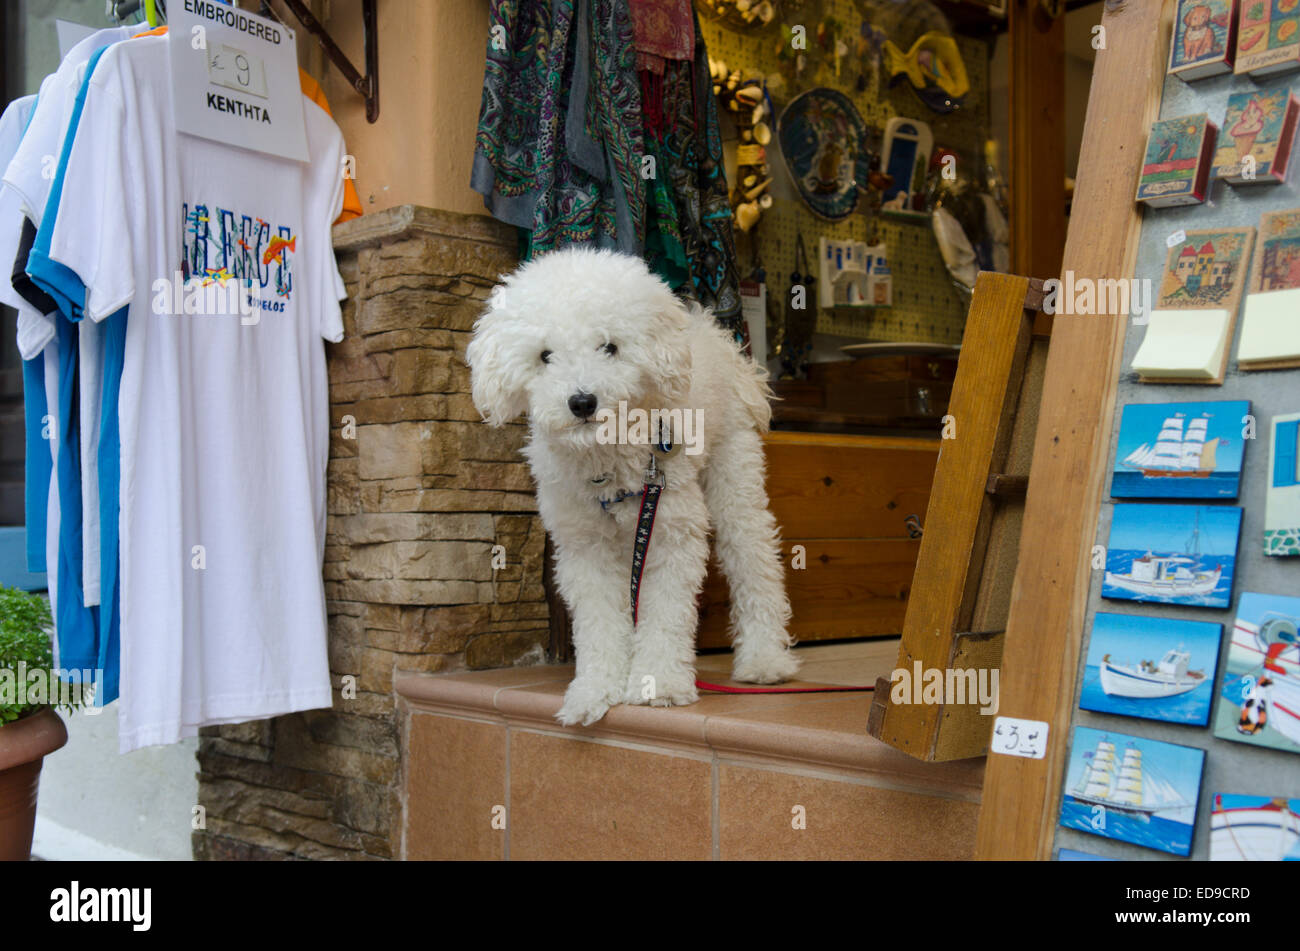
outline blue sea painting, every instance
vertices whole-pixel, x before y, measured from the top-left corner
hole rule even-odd
[[[1097,712],[1199,726],[1208,725],[1223,626],[1218,623],[1098,612],[1094,617],[1083,686],[1079,702],[1080,708]]]
[[[1110,496],[1117,498],[1231,499],[1238,498],[1245,445],[1243,420],[1250,412],[1250,401],[1208,401],[1126,405],[1122,412]]]
[[[1154,504],[1119,504],[1114,507],[1101,594],[1103,598],[1226,609],[1230,606],[1242,511],[1240,507]]]
[[[1074,730],[1059,822],[1063,827],[1182,856],[1190,854],[1205,755],[1204,750],[1108,731],[1078,726]]]
[[[1226,670],[1219,682],[1220,699],[1214,717],[1214,734],[1220,738],[1300,754],[1300,597],[1244,592],[1239,601],[1225,664]]]
[[[1064,848],[1059,848],[1057,858],[1058,861],[1115,861],[1115,859],[1084,851]]]

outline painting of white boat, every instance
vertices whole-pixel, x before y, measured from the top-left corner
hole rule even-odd
[[[1200,726],[1208,725],[1213,697],[1213,685],[1223,631],[1220,623],[1104,612],[1096,612],[1089,635],[1084,679],[1079,700],[1080,708],[1098,712]]]
[[[1242,420],[1249,415],[1250,401],[1209,401],[1153,404],[1129,404],[1123,409],[1116,447],[1116,461],[1111,493],[1115,498],[1179,498],[1230,499],[1238,496],[1245,441],[1242,437]]]
[[[1176,555],[1158,556],[1149,551],[1142,556],[1131,561],[1129,573],[1106,572],[1105,584],[1137,594],[1166,599],[1208,595],[1214,591],[1222,576],[1222,565],[1216,565],[1213,571],[1195,570],[1195,559]]]
[[[1300,598],[1247,592],[1242,595],[1228,653],[1227,671],[1221,692],[1223,698],[1216,716],[1215,734],[1223,738],[1300,753]]]
[[[1158,663],[1144,660],[1137,665],[1120,665],[1113,662],[1108,654],[1103,659],[1100,670],[1100,678],[1103,690],[1109,695],[1136,698],[1157,698],[1174,696],[1188,692],[1205,683],[1204,670],[1188,670],[1189,653],[1176,649],[1168,651]]]
[[[1215,794],[1211,815],[1210,860],[1247,861],[1300,861],[1300,799],[1226,794]]]
[[[1229,607],[1242,510],[1235,506],[1120,504],[1114,507],[1101,596],[1114,599],[1180,604],[1202,607]]]

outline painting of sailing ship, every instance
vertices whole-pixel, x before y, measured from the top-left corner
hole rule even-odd
[[[1097,712],[1199,726],[1208,726],[1214,690],[1215,676],[1223,626],[1218,623],[1098,612],[1094,617],[1079,707]]]
[[[1246,592],[1241,596],[1219,692],[1221,697],[1215,716],[1215,735],[1221,738],[1300,754],[1300,597],[1274,595]]]
[[[1060,817],[1060,826],[1182,856],[1190,852],[1205,753],[1199,749],[1077,725],[1074,732]]]
[[[1119,504],[1114,507],[1101,594],[1103,598],[1203,607],[1226,608],[1230,606],[1242,512],[1239,507],[1153,504]]]
[[[1125,405],[1122,414],[1110,495],[1116,498],[1234,499],[1238,497],[1245,443],[1243,431],[1251,404],[1247,400]]]
[[[1300,799],[1293,798],[1217,793],[1212,800],[1210,845],[1209,857],[1211,861],[1300,861]]]

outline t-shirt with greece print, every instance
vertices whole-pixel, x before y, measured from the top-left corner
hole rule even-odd
[[[310,162],[304,164],[179,133],[174,128],[167,40],[144,38],[110,48],[93,73],[69,160],[48,256],[72,270],[85,286],[84,313],[97,321],[129,306],[119,403],[121,474],[121,677],[120,748],[123,752],[196,734],[199,726],[258,718],[331,705],[322,574],[325,467],[328,449],[328,395],[323,341],[342,339],[341,286],[329,234],[342,205],[344,147],[338,128],[321,109],[304,100]],[[234,313],[175,313],[177,275],[187,286],[179,299],[194,302],[191,287],[235,288],[257,307],[229,307],[232,294],[208,292],[199,303]]]

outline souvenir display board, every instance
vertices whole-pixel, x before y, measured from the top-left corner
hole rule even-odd
[[[1135,357],[1159,323],[1139,316],[1128,321],[1115,397],[1104,483],[1070,723],[1048,741],[1069,751],[1054,780],[1059,795],[1053,851],[1129,859],[1300,858],[1300,814],[1292,807],[1300,794],[1300,716],[1286,712],[1300,693],[1300,643],[1291,624],[1300,614],[1300,558],[1265,554],[1265,515],[1280,470],[1297,466],[1294,449],[1279,462],[1271,443],[1295,437],[1274,421],[1300,411],[1300,369],[1243,370],[1237,360],[1248,279],[1261,268],[1262,242],[1246,243],[1246,260],[1228,258],[1222,245],[1281,210],[1300,208],[1300,185],[1294,177],[1266,184],[1263,173],[1257,181],[1212,180],[1203,204],[1145,208],[1133,277],[1152,292],[1141,299],[1157,310],[1167,297],[1193,301],[1175,307],[1229,308],[1226,368],[1221,383],[1161,380],[1134,370]],[[1290,89],[1300,89],[1300,71],[1256,76],[1225,74],[1187,81],[1172,73],[1164,80],[1158,118],[1205,114],[1226,133],[1242,124],[1241,114],[1290,101]]]
[[[871,244],[874,223],[879,225],[876,235],[886,247],[892,276],[892,307],[818,309],[816,332],[883,341],[914,341],[961,344],[967,304],[953,287],[927,215],[910,220],[885,216],[874,221],[864,197],[853,212],[835,221],[817,215],[802,201],[789,177],[775,135],[767,148],[774,201],[755,228],[759,254],[767,272],[768,293],[784,306],[799,235],[811,252],[818,247],[818,239]],[[848,54],[840,58],[839,76],[817,50],[816,22],[808,23],[810,65],[803,78],[771,92],[776,117],[800,93],[819,86],[832,89],[849,99],[866,125],[880,135],[889,119],[900,115],[929,124],[936,145],[957,151],[959,164],[969,162],[972,170],[983,167],[982,148],[989,134],[987,60],[990,53],[985,41],[962,36],[955,37],[971,88],[959,109],[943,115],[927,107],[907,82],[882,86],[881,71]],[[711,58],[724,61],[729,69],[766,75],[779,73],[779,32],[756,37],[737,34],[718,23],[702,18],[701,27]],[[855,29],[863,17],[852,0],[826,0],[823,15]],[[751,267],[752,243],[748,236],[736,236],[742,275]],[[724,114],[721,120],[725,149],[733,160],[736,143],[730,119]]]

